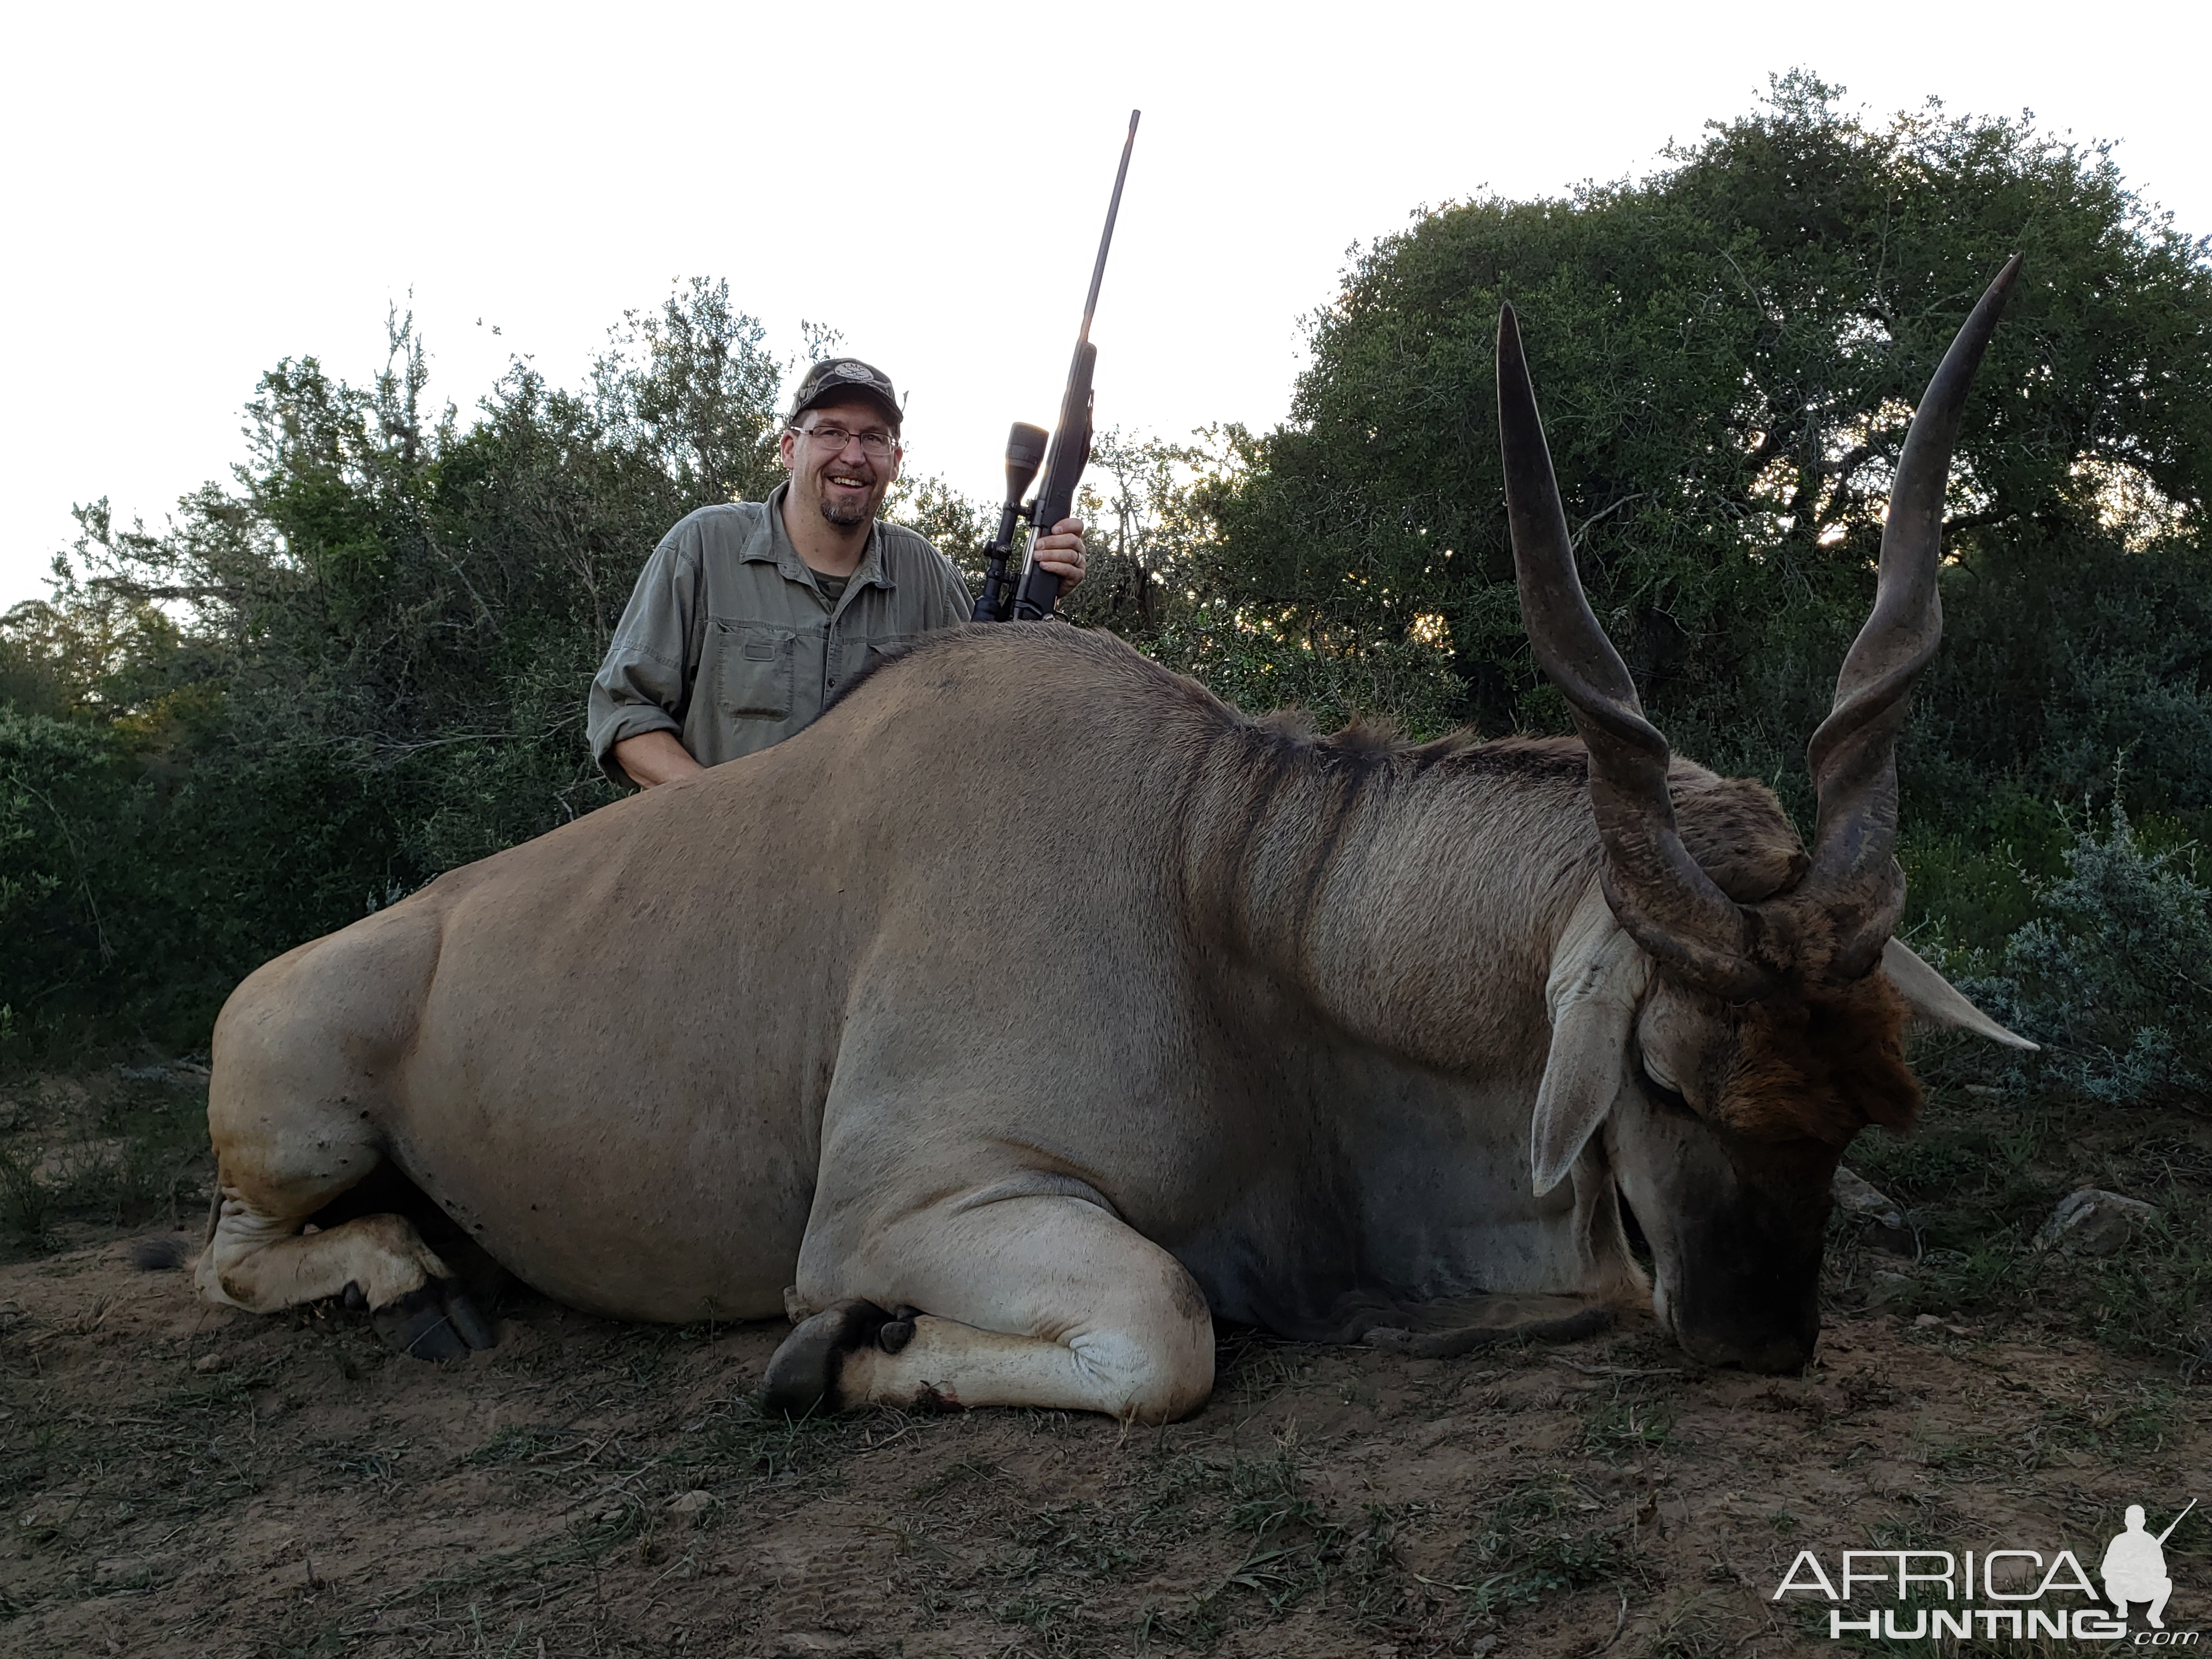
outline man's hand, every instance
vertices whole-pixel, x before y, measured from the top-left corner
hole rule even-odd
[[[1060,577],[1062,598],[1083,580],[1086,569],[1082,520],[1069,517],[1053,526],[1052,533],[1039,537],[1033,549],[1033,562]]]
[[[615,743],[612,756],[626,775],[642,789],[658,785],[699,775],[705,769],[682,745],[673,732],[663,730],[641,733]]]

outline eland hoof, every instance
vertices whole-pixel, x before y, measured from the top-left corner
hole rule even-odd
[[[763,1379],[762,1403],[768,1411],[799,1419],[817,1411],[837,1411],[836,1381],[845,1355],[872,1342],[893,1316],[884,1309],[864,1299],[848,1297],[806,1319],[795,1328],[771,1358]]]
[[[386,1344],[399,1352],[422,1360],[440,1361],[463,1357],[471,1350],[487,1350],[495,1346],[496,1335],[471,1299],[452,1280],[432,1280],[370,1314],[372,1327]]]

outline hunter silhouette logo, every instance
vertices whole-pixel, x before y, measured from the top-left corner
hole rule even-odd
[[[2099,1570],[2107,1595],[2121,1620],[2126,1620],[2130,1602],[2149,1602],[2147,1621],[2154,1629],[2164,1629],[2162,1614],[2173,1586],[2166,1571],[2162,1545],[2197,1503],[2193,1499],[2161,1534],[2153,1537],[2145,1530],[2145,1511],[2142,1505],[2130,1505],[2124,1514],[2125,1529],[2110,1541]]]
[[[1894,1640],[1956,1638],[2125,1642],[2138,1648],[2196,1647],[2202,1632],[2166,1630],[2163,1616],[2174,1588],[2163,1547],[2198,1502],[2192,1498],[2160,1533],[2150,1534],[2142,1504],[2126,1507],[2124,1529],[2111,1539],[2097,1567],[2102,1594],[2072,1549],[1976,1548],[1957,1553],[1936,1548],[1843,1550],[1832,1577],[1816,1549],[1801,1550],[1771,1599],[1803,1594],[1827,1600],[1830,1639],[1852,1635]],[[2147,1627],[2130,1632],[2130,1606],[2144,1606]]]

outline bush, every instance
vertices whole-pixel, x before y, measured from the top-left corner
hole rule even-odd
[[[1997,1017],[2045,1046],[2045,1053],[2020,1061],[2022,1080],[2106,1102],[2158,1101],[2206,1093],[2212,1082],[2212,891],[2194,878],[2191,846],[2147,849],[2121,805],[2114,805],[2104,838],[2084,824],[2062,854],[2067,873],[2041,889],[2036,916],[2014,933],[2003,950],[2002,975],[1970,983],[1969,990]]]
[[[1141,648],[1164,665],[1200,681],[1224,701],[1252,713],[1295,708],[1322,731],[1333,730],[1358,718],[1385,720],[1409,738],[1425,740],[1453,729],[1458,698],[1449,652],[1423,641],[1333,639],[1323,630],[1288,631],[1273,627],[1249,609],[1217,603],[1194,610],[1143,641]]]
[[[366,389],[331,380],[311,358],[278,364],[247,410],[248,455],[228,487],[210,484],[183,499],[165,532],[116,525],[104,502],[78,509],[83,535],[49,599],[0,616],[0,1001],[9,1012],[0,1042],[26,1059],[119,1038],[196,1048],[229,988],[262,961],[394,900],[442,872],[548,830],[615,797],[582,744],[584,695],[643,560],[670,525],[702,503],[761,495],[773,484],[779,367],[722,286],[694,282],[655,312],[629,315],[583,391],[559,392],[518,362],[469,423],[427,403],[425,356],[410,323],[394,319],[388,369]]]

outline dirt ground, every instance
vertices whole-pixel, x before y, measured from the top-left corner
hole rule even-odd
[[[1048,1412],[768,1423],[748,1399],[785,1326],[659,1328],[608,1325],[524,1293],[502,1305],[499,1348],[443,1368],[395,1356],[339,1310],[264,1318],[202,1305],[182,1273],[137,1271],[118,1231],[0,1271],[0,1650],[11,1656],[428,1654],[1033,1655],[1662,1655],[1684,1659],[1832,1648],[1820,1610],[1769,1599],[1798,1548],[2069,1547],[2093,1564],[2130,1501],[2165,1508],[2212,1474],[2212,1393],[2061,1334],[2006,1340],[1936,1316],[1833,1312],[1811,1372],[1784,1381],[1698,1370],[1645,1322],[1576,1344],[1432,1360],[1225,1335],[1218,1392],[1195,1419],[1157,1432]],[[2192,1527],[2168,1545],[2179,1589],[2167,1625],[2191,1628],[2211,1612],[2212,1557]]]

